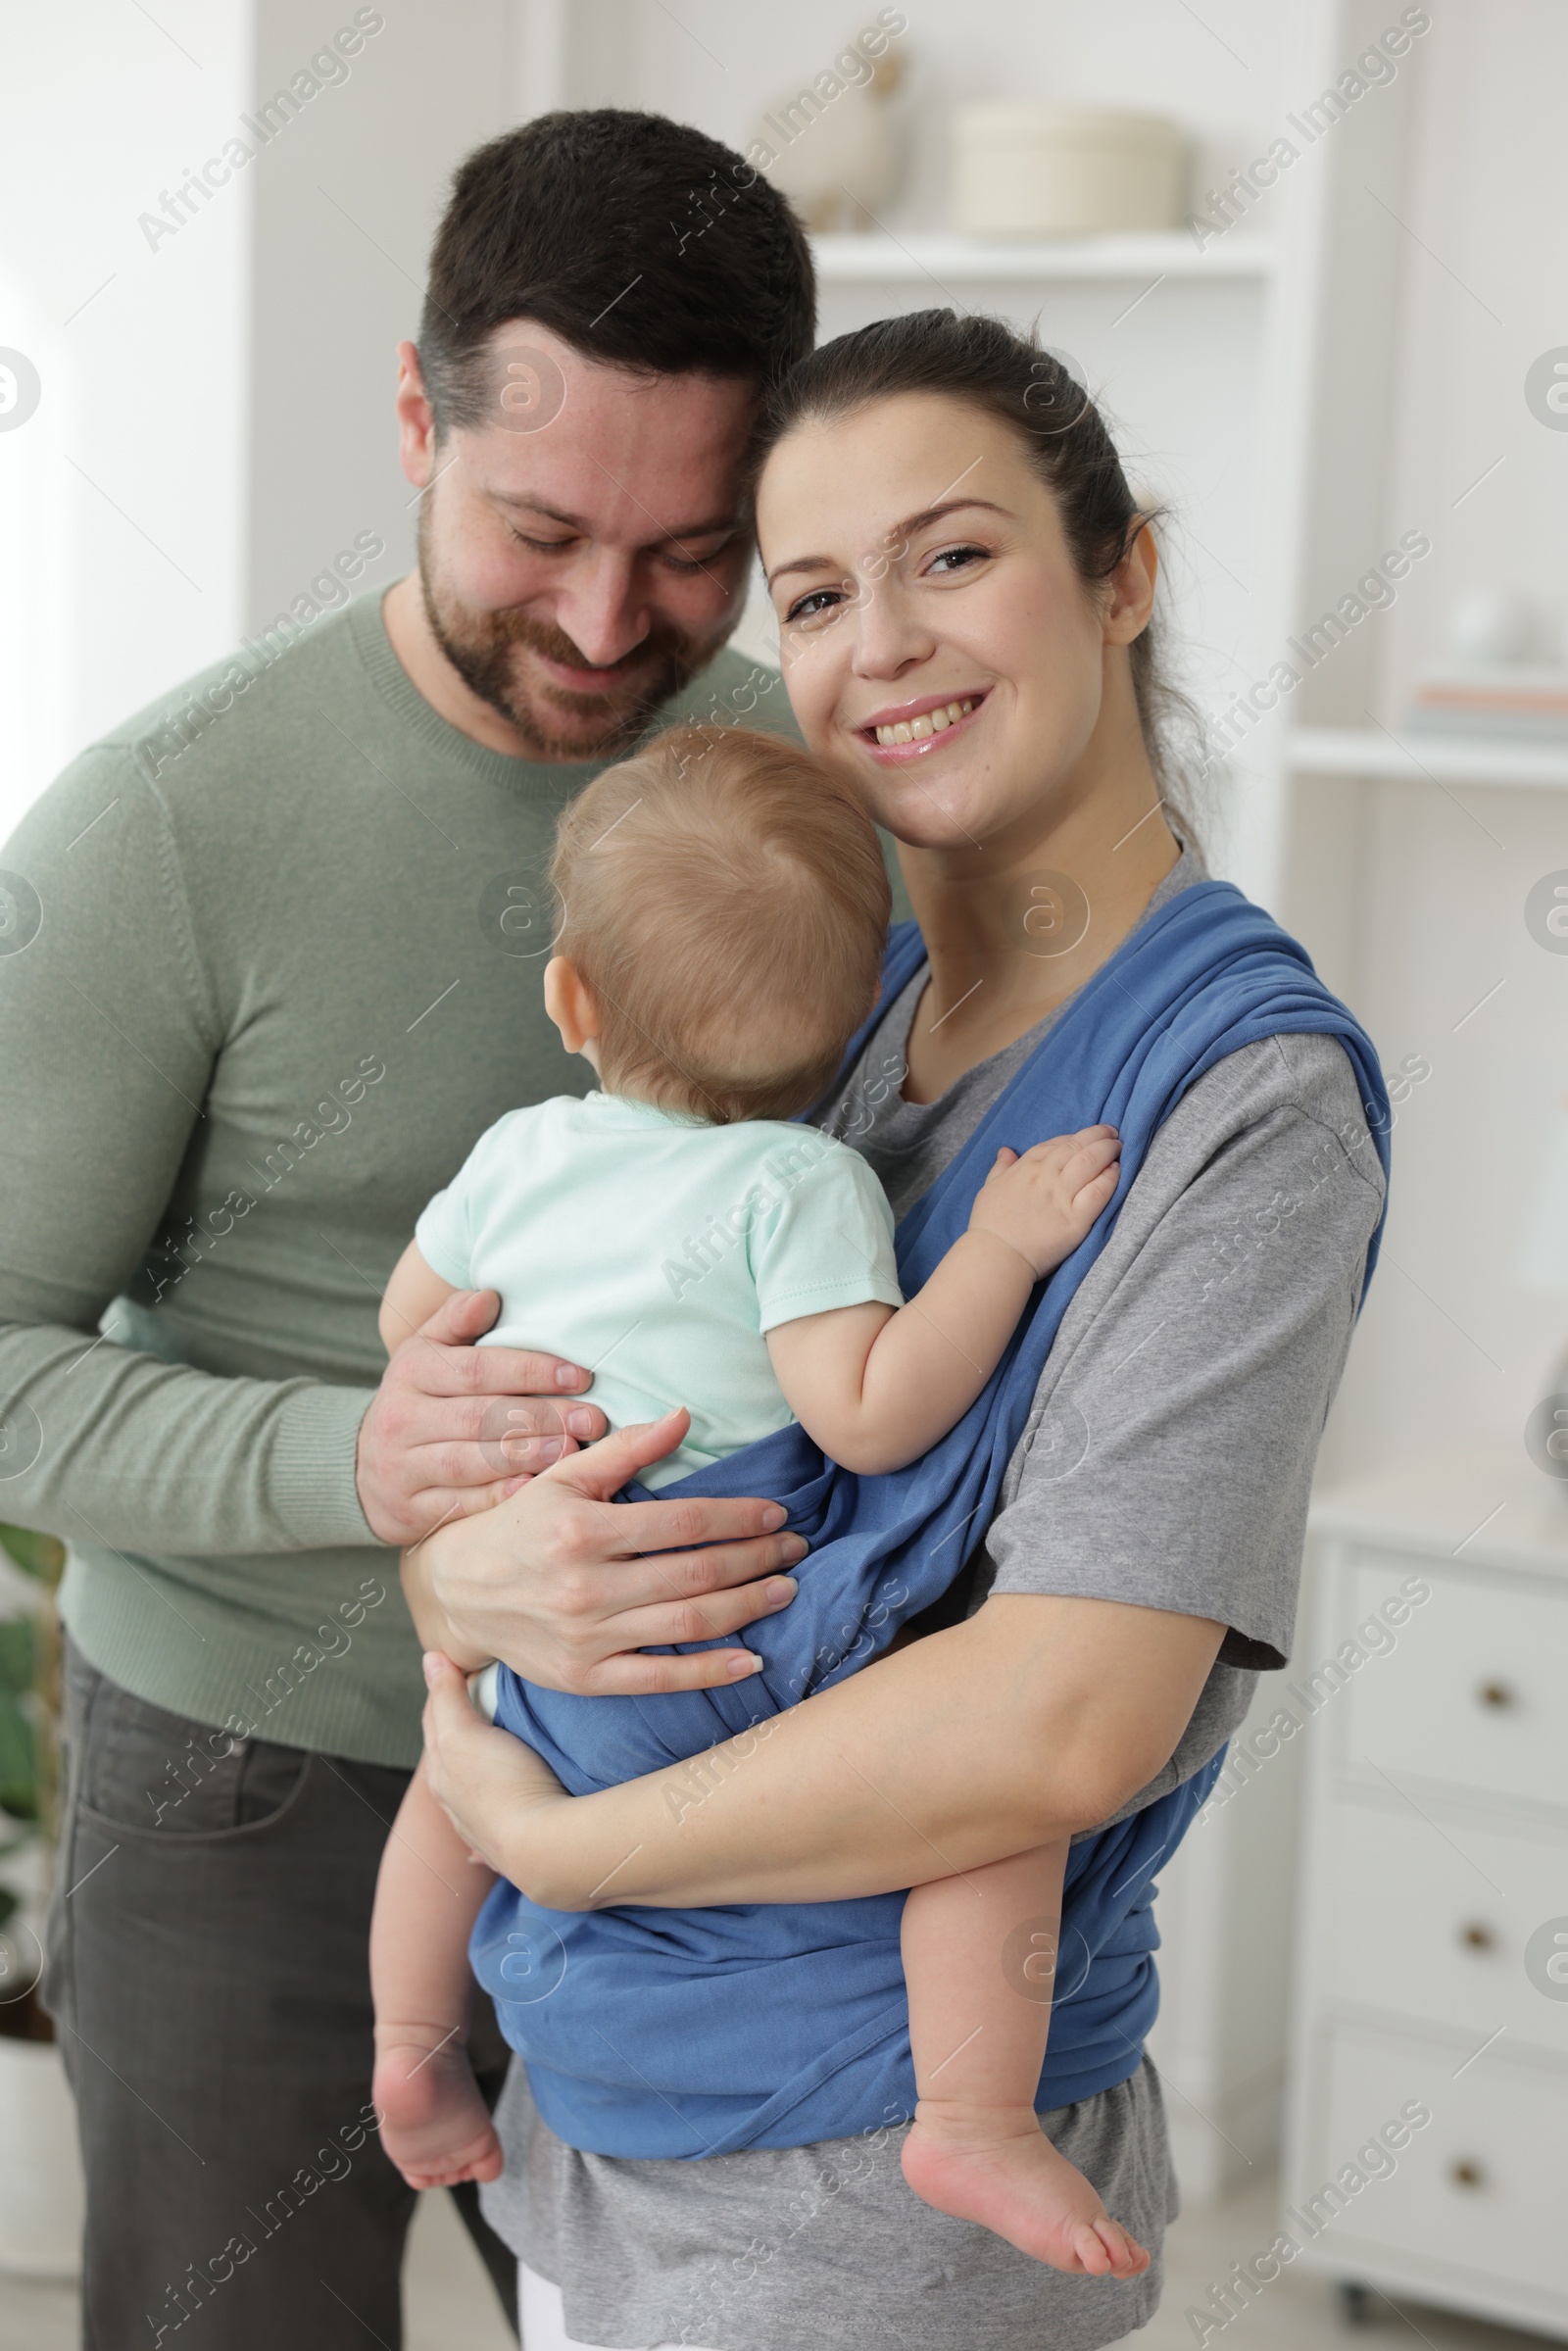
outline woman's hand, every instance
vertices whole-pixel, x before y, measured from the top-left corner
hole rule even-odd
[[[545,1813],[559,1813],[572,1801],[547,1765],[526,1743],[480,1721],[469,1700],[465,1676],[448,1656],[430,1651],[423,1660],[428,1696],[423,1718],[426,1783],[460,1835],[491,1867],[527,1890],[529,1847],[546,1826]]]
[[[789,1604],[797,1589],[792,1578],[772,1572],[797,1563],[808,1547],[800,1537],[782,1532],[784,1508],[763,1499],[702,1499],[612,1506],[612,1497],[626,1482],[678,1446],[689,1426],[689,1414],[677,1409],[652,1425],[624,1429],[555,1464],[490,1511],[442,1526],[412,1553],[435,1601],[473,1652],[502,1659],[539,1686],[584,1694],[647,1693],[732,1684],[758,1669],[758,1657],[742,1645],[682,1656],[637,1655],[647,1647],[723,1639]]]

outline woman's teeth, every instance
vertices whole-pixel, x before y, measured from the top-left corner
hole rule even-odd
[[[923,739],[945,730],[961,716],[969,714],[975,707],[974,699],[959,700],[906,721],[874,728],[876,741],[879,745],[888,746]]]

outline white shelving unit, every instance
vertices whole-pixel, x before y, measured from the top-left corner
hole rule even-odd
[[[1509,739],[1345,728],[1302,728],[1291,736],[1287,755],[1292,772],[1299,777],[1327,776],[1370,780],[1419,780],[1423,776],[1442,784],[1505,788],[1568,788],[1568,744],[1529,743]]]

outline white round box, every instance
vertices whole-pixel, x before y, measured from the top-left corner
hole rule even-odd
[[[1029,104],[982,104],[959,109],[955,123],[953,198],[955,226],[960,233],[982,238],[1068,236],[1169,228],[1181,224],[1186,199],[1187,141],[1178,124],[1163,117]]]

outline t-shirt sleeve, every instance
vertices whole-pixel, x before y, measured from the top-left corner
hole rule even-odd
[[[416,1219],[414,1237],[423,1258],[433,1271],[460,1290],[477,1286],[472,1279],[472,1256],[485,1203],[491,1195],[507,1154],[501,1145],[502,1130],[514,1126],[518,1113],[510,1113],[481,1135],[450,1185],[434,1195]]]
[[[771,1155],[751,1194],[750,1261],[759,1300],[760,1331],[817,1313],[875,1300],[899,1308],[904,1301],[896,1273],[893,1213],[880,1184],[859,1154],[809,1128],[802,1128],[799,1138]]]
[[[1312,1467],[1350,1338],[1384,1184],[1347,1054],[1333,1038],[1270,1038],[1222,1061],[1193,1088],[1156,1137],[1106,1248],[1065,1316],[986,1543],[991,1592],[1102,1597],[1215,1619],[1227,1625],[1220,1665],[1267,1671],[1290,1656]]]

